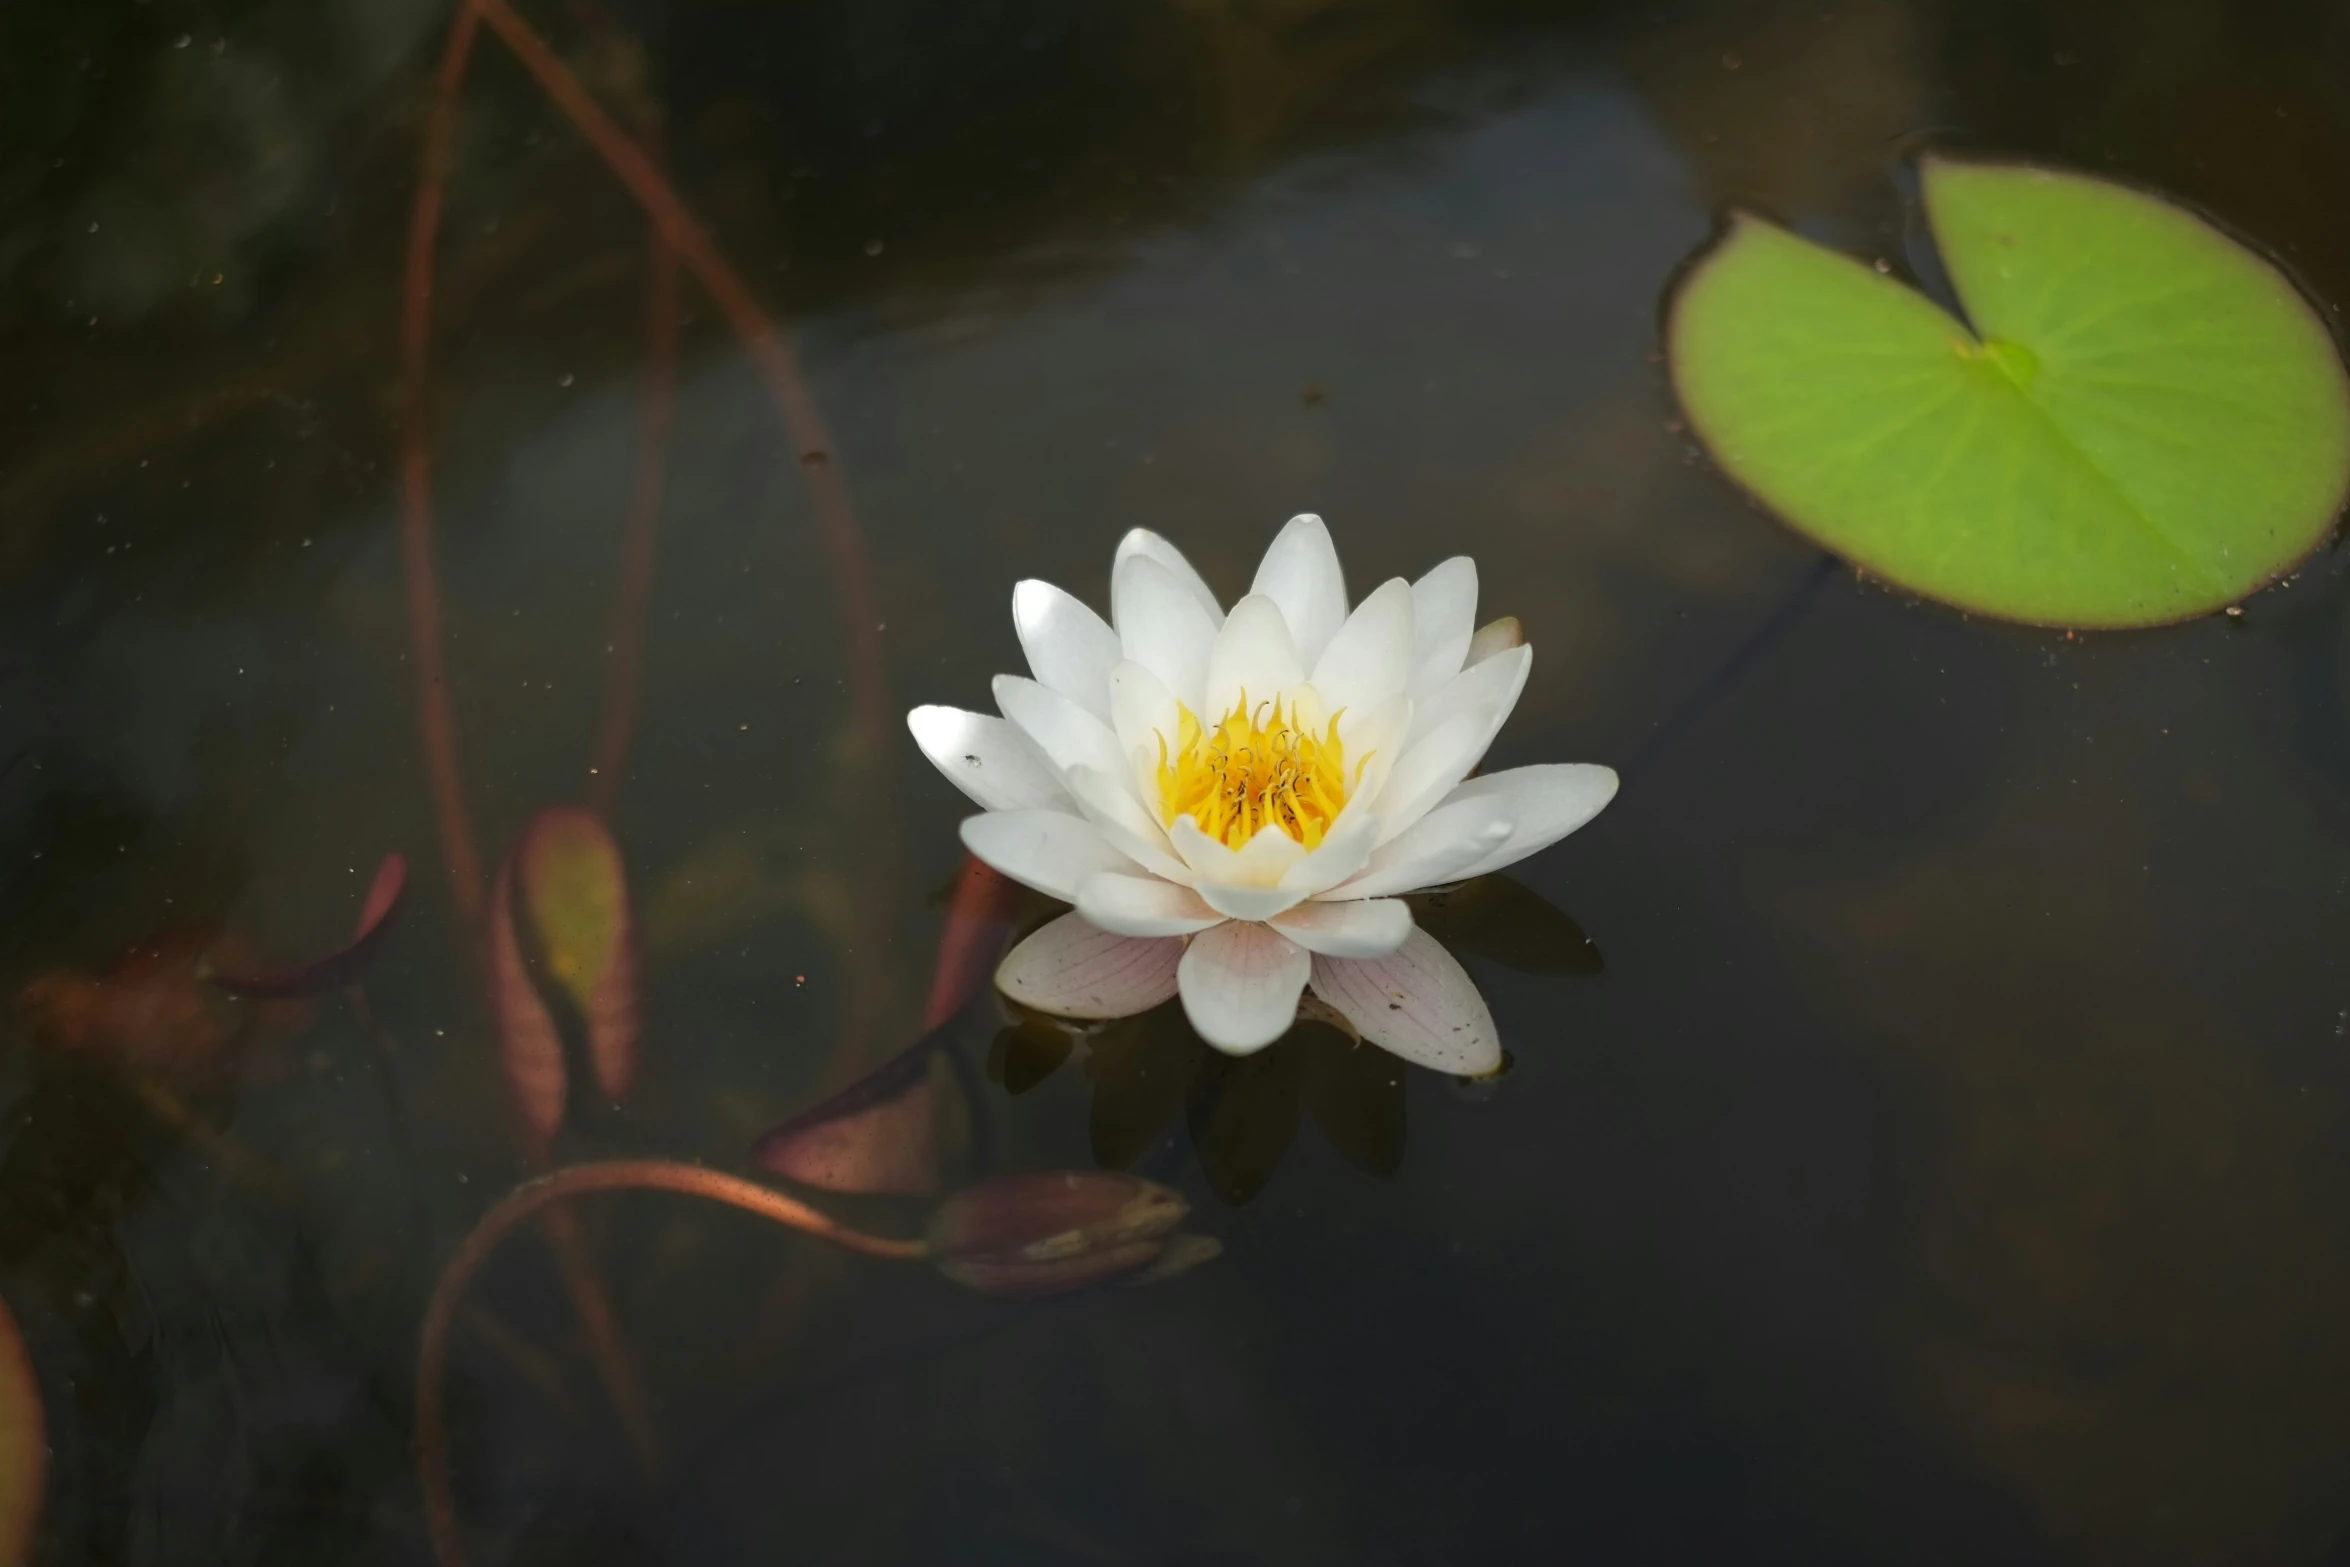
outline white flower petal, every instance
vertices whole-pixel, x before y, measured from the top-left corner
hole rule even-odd
[[[1348,793],[1340,817],[1373,807],[1383,792],[1387,775],[1405,751],[1405,737],[1412,726],[1415,706],[1409,697],[1399,694],[1359,715],[1352,713],[1341,715],[1337,723],[1344,748]]]
[[[1148,667],[1177,699],[1199,711],[1209,655],[1223,616],[1203,606],[1191,589],[1157,560],[1144,554],[1122,559],[1113,576],[1113,607],[1124,656]]]
[[[1304,902],[1307,895],[1276,885],[1270,886],[1212,881],[1202,875],[1195,881],[1194,889],[1209,906],[1228,918],[1246,921],[1265,921]]]
[[[1146,1011],[1175,995],[1183,942],[1174,938],[1129,938],[1100,930],[1072,912],[1046,924],[1013,949],[996,971],[996,985],[1011,1000],[1041,1012],[1064,1017],[1093,1020],[1122,1018]]]
[[[1150,752],[1154,761],[1160,737],[1172,748],[1179,729],[1179,702],[1160,677],[1143,664],[1127,658],[1113,668],[1110,678],[1112,726],[1124,750]]]
[[[1245,695],[1253,706],[1277,699],[1304,681],[1303,668],[1282,610],[1271,597],[1253,593],[1237,602],[1217,633],[1207,663],[1202,707],[1196,710],[1203,723],[1215,724]]]
[[[1120,780],[1093,767],[1079,766],[1064,777],[1079,806],[1110,843],[1152,875],[1187,886],[1195,879],[1192,870],[1175,854],[1165,832]]]
[[[1122,656],[1119,637],[1094,610],[1055,585],[1031,578],[1016,585],[1013,598],[1014,625],[1036,681],[1070,698],[1098,718],[1110,719],[1109,675]]]
[[[1191,937],[1178,966],[1179,987],[1186,1013],[1196,1031],[1211,1045],[1230,1054],[1246,1054],[1270,1044],[1290,1027],[1313,961],[1305,950],[1267,925],[1233,920]]]
[[[1471,644],[1478,587],[1475,564],[1468,556],[1456,556],[1439,564],[1412,585],[1414,616],[1414,652],[1409,688],[1415,697],[1426,697],[1461,671]]]
[[[1349,615],[1312,667],[1311,681],[1332,713],[1372,707],[1405,690],[1410,675],[1414,633],[1411,585],[1397,577],[1380,586]]]
[[[1308,894],[1284,884],[1283,876],[1306,858],[1304,847],[1275,828],[1264,828],[1238,852],[1207,835],[1190,816],[1181,816],[1171,824],[1167,832],[1174,848],[1193,872],[1193,888],[1212,907],[1231,918],[1262,921],[1302,900]]]
[[[1367,865],[1376,845],[1380,829],[1376,815],[1350,801],[1321,841],[1281,874],[1280,889],[1308,898],[1315,897],[1353,877]]]
[[[1065,772],[1079,766],[1095,767],[1115,776],[1126,770],[1122,751],[1110,726],[1068,696],[1027,678],[1001,674],[993,680],[993,694],[1003,715],[1018,727],[1055,767]]]
[[[1474,868],[1508,842],[1515,824],[1509,796],[1450,800],[1427,813],[1409,829],[1376,849],[1358,877],[1337,885],[1327,896],[1334,900],[1388,897],[1467,878]]]
[[[1341,565],[1322,518],[1311,513],[1293,517],[1268,548],[1255,576],[1251,592],[1271,598],[1279,607],[1293,638],[1298,657],[1307,668],[1315,664],[1347,616],[1348,606]]]
[[[1521,767],[1465,781],[1420,824],[1425,825],[1461,801],[1478,800],[1500,803],[1514,824],[1507,838],[1489,853],[1449,877],[1460,880],[1491,873],[1549,846],[1589,821],[1614,798],[1620,781],[1612,769],[1594,764],[1543,764]]]
[[[1404,750],[1418,707],[1410,696],[1400,692],[1381,702],[1365,707],[1349,709],[1337,717],[1338,730],[1345,750],[1350,781],[1350,801],[1353,797],[1353,773],[1367,758],[1382,757],[1391,763]]]
[[[1501,701],[1456,714],[1422,738],[1406,743],[1404,754],[1381,786],[1378,805],[1386,839],[1393,839],[1441,801],[1481,760],[1512,708],[1523,685],[1531,650],[1522,647],[1498,656],[1479,669],[1492,668],[1505,677]],[[1464,680],[1480,671],[1471,671],[1456,680]]]
[[[1413,724],[1403,743],[1407,752],[1438,725],[1462,713],[1499,705],[1496,729],[1514,707],[1529,675],[1532,654],[1529,646],[1520,645],[1462,671],[1437,690],[1415,703]]]
[[[965,819],[960,834],[967,848],[994,869],[1046,895],[1074,903],[1078,888],[1091,874],[1131,869],[1133,862],[1110,844],[1093,824],[1078,816],[1048,809],[994,812]]]
[[[1464,668],[1476,665],[1497,654],[1525,644],[1526,640],[1521,623],[1515,616],[1504,616],[1488,622],[1478,628],[1472,638],[1463,664]]]
[[[1500,720],[1495,709],[1460,714],[1410,749],[1386,780],[1379,802],[1383,841],[1391,841],[1431,812],[1474,767],[1489,745]]]
[[[1414,924],[1408,906],[1398,899],[1385,898],[1351,902],[1306,902],[1272,919],[1272,925],[1310,952],[1320,955],[1356,959],[1383,956],[1397,949],[1411,933]]]
[[[1384,957],[1358,959],[1318,956],[1311,960],[1314,993],[1346,1016],[1366,1040],[1416,1064],[1456,1075],[1475,1076],[1493,1071],[1501,1064],[1501,1051],[1491,1015],[1471,978],[1441,945],[1416,927],[1396,951]]]
[[[1155,878],[1108,873],[1090,876],[1080,887],[1076,910],[1097,928],[1132,937],[1187,936],[1223,922],[1226,917],[1209,908],[1189,889]]]
[[[987,810],[1068,809],[1071,801],[1058,776],[1016,726],[1001,718],[939,706],[923,706],[908,712],[908,726],[924,755],[970,798]]]
[[[1128,532],[1120,542],[1113,561],[1113,580],[1130,559],[1147,558],[1164,568],[1205,610],[1214,622],[1220,624],[1223,617],[1222,606],[1196,570],[1173,544],[1151,530],[1136,528]],[[1113,607],[1113,623],[1123,633],[1125,623]]]

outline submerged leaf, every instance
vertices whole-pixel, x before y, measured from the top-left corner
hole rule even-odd
[[[990,975],[1002,954],[1012,918],[1020,906],[1026,890],[973,856],[967,856],[955,878],[923,1020],[925,1030],[938,1027],[954,1016]]]
[[[1354,1042],[1333,1029],[1299,1029],[1297,1042],[1304,1057],[1304,1102],[1327,1141],[1354,1167],[1383,1178],[1394,1175],[1401,1166],[1405,1149],[1405,1062],[1383,1050]]]
[[[988,1164],[988,1117],[962,1053],[995,1028],[998,1013],[991,998],[978,1000],[849,1087],[765,1133],[754,1146],[752,1157],[762,1168],[795,1181],[833,1191],[873,1195],[932,1195],[945,1183]]]
[[[1169,1009],[1115,1022],[1091,1040],[1084,1068],[1092,1093],[1089,1126],[1092,1156],[1103,1167],[1121,1169],[1132,1165],[1170,1132],[1181,1116],[1192,1075],[1211,1050]]]
[[[625,1098],[635,1076],[640,1026],[636,949],[626,875],[619,848],[598,816],[582,807],[556,807],[541,811],[525,829],[514,855],[516,931],[543,991],[574,1008],[584,1027],[589,1063],[600,1091],[613,1102]]]
[[[768,1132],[755,1144],[752,1157],[760,1167],[789,1179],[828,1190],[877,1195],[930,1195],[940,1184],[938,1120],[942,1072],[948,1071],[934,1036],[926,1036],[886,1064],[837,1095]]]
[[[302,1027],[312,1014],[303,1002],[282,999],[242,1002],[217,990],[211,980],[219,967],[252,968],[251,949],[237,937],[208,929],[181,929],[163,933],[137,945],[95,973],[60,969],[37,975],[19,995],[32,1035],[46,1047],[122,1069],[146,1073],[178,1090],[200,1092],[235,1080],[252,1044]]]
[[[1191,1083],[1189,1121],[1193,1144],[1208,1185],[1224,1203],[1245,1204],[1272,1177],[1294,1139],[1299,1122],[1304,1053],[1297,1030],[1269,1047],[1241,1058],[1213,1052],[1196,1067]]]
[[[617,844],[594,812],[567,806],[542,809],[525,828],[494,887],[490,924],[490,963],[502,1063],[524,1125],[543,1142],[564,1122],[574,1054],[581,1059],[605,1100],[617,1103],[628,1094],[636,1069],[640,1029],[636,945],[626,875]]]
[[[213,980],[230,991],[251,996],[272,997],[314,996],[342,989],[358,980],[395,924],[401,907],[407,879],[406,857],[395,852],[386,856],[377,869],[363,902],[352,939],[342,948],[306,963],[273,970],[234,972],[215,968]]]
[[[526,1129],[543,1145],[563,1123],[568,1089],[568,1074],[561,1035],[553,1017],[534,986],[515,931],[511,864],[501,867],[494,886],[489,917],[490,982],[497,1025],[500,1060],[516,1110]]]
[[[1065,1029],[1025,1020],[1001,1028],[992,1040],[987,1061],[987,1077],[1017,1098],[1051,1077],[1072,1055],[1076,1039]]]
[[[1726,471],[1795,527],[1872,574],[1967,609],[2027,622],[2087,627],[2156,624],[2209,613],[2278,578],[2322,539],[2350,490],[2350,383],[2325,323],[2279,270],[2182,208],[2152,195],[2086,176],[1930,158],[1921,167],[1926,215],[1968,322],[1865,265],[1742,213],[1679,287],[1666,326],[1673,381],[1693,427]]]
[[[45,1490],[48,1452],[40,1390],[23,1338],[4,1301],[0,1299],[0,1567],[15,1567],[28,1560]]]

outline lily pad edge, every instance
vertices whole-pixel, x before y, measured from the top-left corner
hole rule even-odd
[[[1720,460],[1681,396],[1675,367],[1683,357],[1678,342],[1681,311],[1695,284],[1716,264],[1748,224],[1770,227],[1813,246],[1868,275],[1908,290],[1980,345],[1984,339],[1973,323],[1900,269],[1880,272],[1858,254],[1815,239],[1747,204],[1727,203],[1706,243],[1677,269],[1669,285],[1662,325],[1662,355],[1675,401],[1712,469],[1751,505],[1797,539],[1847,566],[1854,574],[1968,618],[1979,617],[2021,627],[2072,632],[2153,630],[2209,618],[2298,575],[2343,529],[2350,502],[2350,472],[2329,511],[2315,525],[2305,546],[2263,577],[2248,583],[2231,603],[2141,619],[2092,620],[2039,618],[1922,586],[1868,556],[1814,534]],[[1928,148],[1910,159],[1921,185],[1935,166],[1964,166],[2099,182],[2171,207],[2206,226],[2275,274],[2321,337],[2332,346],[2350,386],[2350,346],[2296,272],[2233,225],[2170,192],[2106,174],[2028,158],[1966,157]]]

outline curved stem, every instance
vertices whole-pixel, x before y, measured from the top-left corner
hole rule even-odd
[[[490,27],[629,192],[725,317],[766,388],[799,459],[829,563],[833,592],[846,642],[854,749],[862,778],[855,798],[866,822],[889,823],[892,778],[886,747],[893,722],[879,620],[866,550],[826,424],[793,349],[642,146],[623,129],[507,0],[464,0],[464,12]],[[836,1047],[826,1075],[839,1081],[853,1076],[888,1010],[889,985],[876,955],[890,946],[890,921],[884,897],[897,875],[894,839],[886,832],[871,834],[859,884],[866,891],[850,905],[855,929],[850,948],[860,961],[850,970]]]
[[[489,1210],[462,1241],[442,1271],[426,1311],[417,1361],[417,1458],[428,1532],[441,1567],[461,1567],[465,1560],[446,1454],[446,1421],[442,1384],[449,1332],[464,1289],[491,1252],[516,1226],[546,1207],[586,1193],[627,1189],[667,1191],[725,1204],[868,1255],[898,1260],[918,1260],[928,1254],[924,1242],[877,1236],[852,1228],[793,1198],[751,1181],[674,1160],[625,1159],[570,1166],[522,1185]]]
[[[647,619],[656,560],[657,532],[673,418],[678,301],[676,252],[658,223],[648,223],[646,306],[646,363],[640,384],[638,440],[607,665],[605,706],[587,793],[596,810],[609,817],[623,777],[641,696]]]
[[[880,741],[892,723],[877,617],[864,545],[832,449],[831,437],[791,347],[643,149],[612,118],[507,0],[467,0],[465,16],[477,16],[495,32],[661,230],[681,261],[726,317],[772,396],[785,429],[798,452],[831,564],[849,646],[852,704],[867,741]]]
[[[440,62],[409,233],[404,272],[401,338],[402,389],[399,446],[402,485],[401,532],[411,655],[416,669],[421,734],[453,901],[462,926],[474,928],[483,897],[481,861],[463,795],[455,720],[442,639],[441,615],[433,564],[433,525],[428,426],[428,385],[434,255],[453,144],[458,96],[477,31],[478,13],[468,4],[459,9]]]

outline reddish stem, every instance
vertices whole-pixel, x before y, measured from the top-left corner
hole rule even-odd
[[[593,1265],[574,1209],[566,1203],[547,1208],[541,1222],[573,1309],[584,1330],[587,1350],[644,1475],[657,1479],[665,1469],[665,1455],[642,1376],[629,1350],[615,1313]]]
[[[451,1326],[465,1287],[492,1251],[511,1230],[543,1208],[586,1193],[626,1189],[670,1191],[729,1205],[868,1255],[899,1260],[918,1260],[927,1254],[923,1242],[875,1236],[846,1225],[790,1197],[750,1181],[695,1166],[664,1160],[617,1160],[568,1167],[520,1186],[487,1212],[463,1240],[442,1271],[426,1310],[417,1364],[417,1456],[428,1534],[441,1567],[462,1567],[465,1557],[448,1464],[443,1369]]]
[[[957,876],[921,1025],[926,1034],[950,1020],[989,975],[1001,950],[1002,924],[1009,919],[1019,894],[1017,886],[974,856],[967,856]]]
[[[402,398],[399,445],[402,480],[402,541],[411,655],[417,670],[420,727],[452,899],[469,951],[479,956],[484,880],[480,853],[465,801],[433,557],[433,508],[430,457],[429,377],[435,252],[450,169],[459,98],[481,17],[470,4],[459,8],[436,75],[404,267],[401,340]],[[639,1377],[612,1323],[613,1314],[586,1258],[576,1227],[557,1220],[547,1228],[605,1389],[649,1472],[658,1469],[658,1439],[644,1409]]]
[[[434,255],[451,156],[459,91],[478,29],[477,12],[468,5],[458,12],[439,65],[410,228],[404,274],[401,341],[402,393],[399,446],[402,481],[402,553],[410,631],[410,654],[416,669],[421,735],[453,902],[461,924],[470,931],[476,925],[483,898],[481,861],[464,798],[455,721],[442,640],[441,614],[433,564],[428,388]]]
[[[868,739],[877,742],[888,729],[890,713],[877,616],[863,544],[828,431],[791,348],[646,153],[617,125],[577,78],[505,0],[468,0],[469,10],[495,31],[663,232],[681,260],[729,321],[772,396],[811,490],[818,526],[828,550],[849,644],[852,706]]]
[[[675,364],[679,307],[676,251],[659,223],[649,223],[645,330],[647,359],[639,394],[638,442],[608,658],[606,702],[586,796],[598,813],[609,817],[620,787],[640,702],[651,585],[655,568],[657,534],[674,412]]]
[[[864,547],[829,434],[792,349],[642,148],[624,132],[574,75],[505,0],[465,0],[470,10],[494,30],[643,208],[726,318],[767,387],[799,460],[831,566],[832,585],[846,632],[855,755],[872,772],[858,799],[871,818],[886,819],[889,779],[884,748],[892,719],[878,619]],[[895,881],[894,857],[885,838],[874,834],[852,910],[856,927],[849,947],[856,960],[844,996],[840,1033],[827,1076],[852,1077],[886,1012],[888,987],[880,964],[891,939],[885,896]]]

